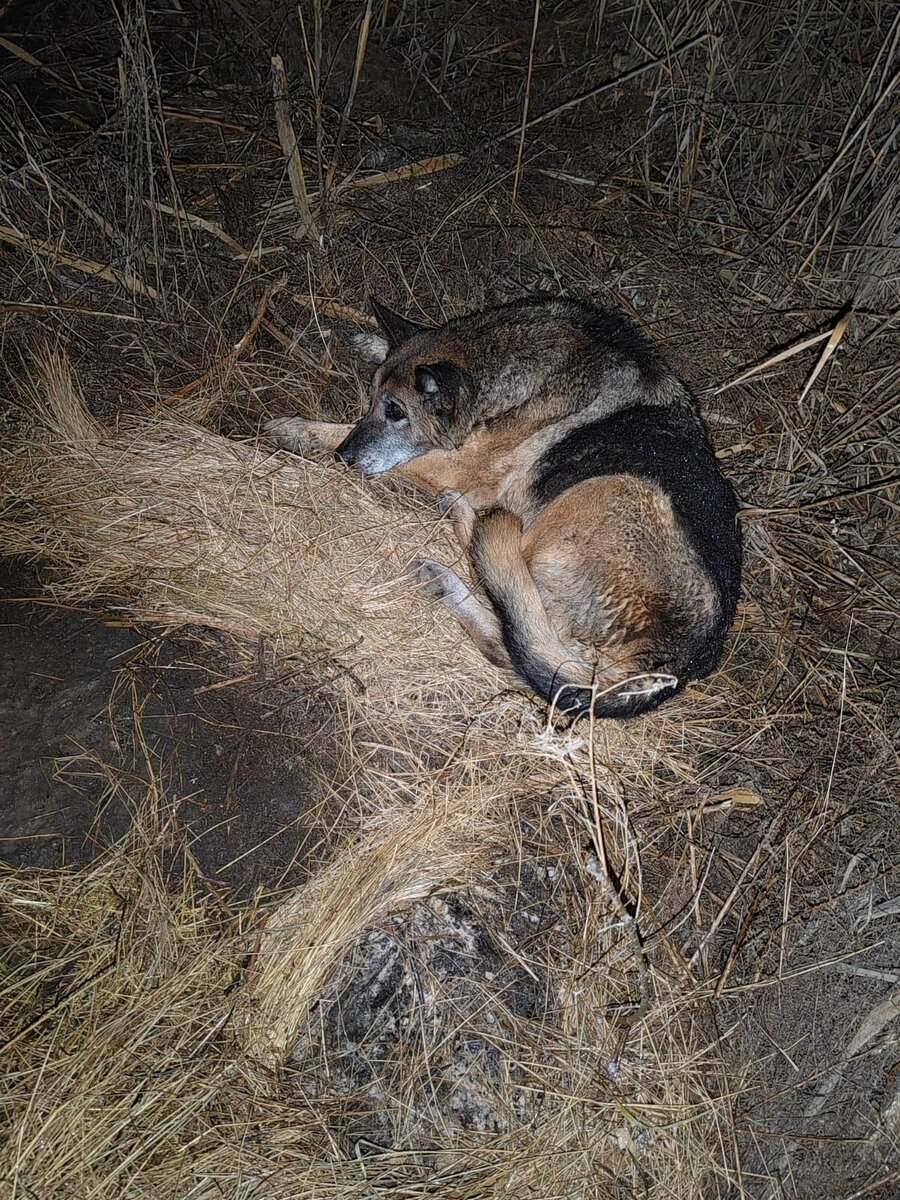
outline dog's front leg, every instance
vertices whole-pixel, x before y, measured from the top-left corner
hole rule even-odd
[[[451,523],[455,535],[463,551],[468,551],[474,531],[476,519],[476,511],[469,499],[458,491],[449,488],[441,491],[437,499],[438,509]]]
[[[484,656],[494,665],[502,669],[512,669],[511,661],[504,645],[500,624],[495,614],[475,597],[460,577],[450,568],[431,559],[421,558],[413,561],[408,569],[410,575],[425,594],[441,602],[457,619]]]
[[[286,417],[268,421],[263,427],[265,434],[283,448],[293,452],[306,449],[313,449],[333,451],[342,443],[355,426],[348,424],[310,420],[294,417]]]
[[[434,450],[397,465],[390,470],[390,474],[403,477],[433,495],[458,487],[459,467],[455,461],[453,452],[441,450]]]

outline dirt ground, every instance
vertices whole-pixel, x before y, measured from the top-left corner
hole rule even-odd
[[[645,888],[649,944],[674,936],[708,983],[704,1012],[733,1068],[739,1171],[709,1196],[849,1200],[900,1198],[900,818],[898,814],[896,506],[887,491],[865,491],[896,468],[897,302],[859,247],[862,225],[854,226],[815,282],[798,267],[817,238],[780,221],[793,202],[789,164],[779,167],[765,211],[760,189],[733,196],[741,174],[684,176],[686,105],[676,64],[664,88],[637,77],[530,133],[519,173],[515,139],[467,161],[470,150],[519,122],[535,6],[498,5],[488,32],[464,4],[381,7],[354,85],[359,13],[344,4],[331,7],[320,96],[331,151],[342,137],[343,169],[362,177],[457,153],[459,166],[335,194],[325,252],[300,237],[271,114],[270,53],[277,45],[292,81],[300,142],[310,162],[323,135],[311,113],[304,34],[292,6],[232,4],[157,12],[127,4],[120,20],[92,5],[7,5],[3,34],[65,76],[65,89],[18,57],[3,70],[27,136],[14,143],[19,177],[4,197],[4,218],[40,239],[64,226],[77,248],[98,262],[97,221],[118,220],[116,261],[165,295],[158,302],[35,252],[7,258],[3,298],[60,308],[56,315],[2,310],[5,361],[44,336],[62,333],[104,418],[188,386],[240,340],[266,286],[277,283],[262,326],[210,409],[210,422],[226,432],[254,435],[262,417],[299,411],[346,418],[359,404],[347,337],[371,289],[426,319],[538,292],[579,294],[630,311],[702,395],[716,444],[747,510],[745,598],[721,677],[729,698],[706,742],[700,734],[698,785],[671,780],[665,806],[635,807],[634,832],[649,847]],[[139,755],[132,710],[138,703],[147,746],[170,780],[178,816],[210,888],[237,904],[276,895],[313,872],[336,817],[336,801],[305,775],[304,759],[334,754],[330,708],[282,674],[264,642],[244,648],[237,673],[227,639],[203,630],[127,626],[103,607],[74,611],[38,601],[41,571],[16,560],[0,576],[0,857],[14,869],[86,862],[126,830],[130,814],[91,766],[97,756],[129,775]],[[507,970],[486,930],[502,930],[513,951],[553,929],[541,923],[548,877],[535,876],[514,900],[521,878],[507,861],[495,877],[505,902],[452,894],[397,915],[356,948],[357,975],[322,1006],[323,1048],[336,1079],[377,1089],[417,1000],[415,955],[462,997],[470,976]],[[633,66],[645,41],[644,8],[561,5],[539,26],[529,100],[534,115]],[[728,391],[715,388],[804,337],[834,329],[852,299],[858,308],[846,339],[805,394],[820,345]],[[118,71],[150,75],[139,19],[150,18],[160,88],[145,111],[136,93],[98,103]],[[170,177],[178,180],[184,207],[215,226],[176,225],[130,201],[132,187],[164,204]],[[444,1106],[470,1127],[484,1110],[464,1087],[472,1045],[458,1047],[460,1085]],[[190,118],[167,117],[146,162],[130,140],[157,103]],[[361,1146],[389,1144],[392,1129],[375,1101],[354,1132]],[[59,149],[69,137],[89,202],[67,204],[52,186],[75,175]],[[863,37],[839,59],[845,75],[870,64],[880,51]],[[509,985],[531,1020],[543,1017],[533,984],[516,974]],[[727,125],[736,140],[758,125],[756,101]],[[894,234],[865,227],[868,254]],[[42,191],[26,163],[39,162],[51,183]],[[261,239],[269,256],[233,255]],[[90,315],[111,309],[122,323]]]
[[[212,883],[246,899],[260,886],[273,891],[302,882],[326,825],[320,799],[303,776],[304,755],[325,737],[324,718],[301,697],[281,694],[261,661],[251,678],[232,685],[233,673],[224,671],[225,654],[208,635],[203,643],[182,638],[146,640],[134,630],[110,624],[98,614],[62,611],[29,600],[37,594],[33,574],[22,566],[5,567],[2,582],[2,669],[0,673],[0,802],[3,860],[16,867],[51,867],[86,862],[123,833],[130,818],[120,798],[108,798],[102,779],[91,771],[90,756],[128,766],[134,758],[131,687],[140,697],[142,727],[150,752],[174,777],[170,782],[193,854]]]

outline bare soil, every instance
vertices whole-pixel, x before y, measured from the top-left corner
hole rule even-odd
[[[142,730],[155,761],[165,765],[180,822],[189,832],[189,847],[211,883],[238,898],[297,884],[305,877],[327,824],[320,798],[305,777],[301,764],[312,745],[329,746],[322,716],[302,697],[279,690],[260,662],[249,678],[234,684],[226,655],[208,635],[202,644],[188,638],[146,639],[134,630],[110,624],[102,615],[61,610],[31,600],[38,587],[29,569],[7,565],[2,578],[0,670],[0,857],[13,867],[54,867],[89,861],[124,832],[130,817],[120,800],[107,798],[101,777],[91,771],[91,757],[119,763],[124,771],[135,766],[131,687],[140,697]]]

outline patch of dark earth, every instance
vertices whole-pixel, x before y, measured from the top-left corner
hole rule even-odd
[[[177,820],[203,876],[236,899],[300,883],[307,877],[331,823],[319,789],[304,770],[305,756],[314,752],[326,766],[331,750],[328,712],[302,693],[273,701],[269,666],[263,661],[239,678],[222,648],[206,633],[199,648],[180,636],[156,639],[85,611],[51,606],[38,600],[40,585],[28,567],[6,563],[0,569],[0,860],[13,868],[50,868],[89,862],[125,833],[130,821],[130,801],[138,801],[146,775],[144,752],[135,735],[133,700],[138,697],[141,737],[176,806]],[[118,794],[111,793],[101,763],[127,781]]]

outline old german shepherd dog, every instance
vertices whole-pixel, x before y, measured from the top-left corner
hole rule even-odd
[[[721,472],[695,399],[655,349],[626,317],[570,300],[528,300],[451,320],[438,328],[422,327],[373,302],[380,330],[353,339],[363,356],[379,364],[371,385],[369,410],[355,426],[288,418],[268,422],[266,432],[287,450],[321,448],[367,475],[393,471],[438,497],[471,564],[472,587],[447,566],[421,559],[411,567],[424,589],[449,607],[491,663],[513,671],[561,714],[624,718],[649,711],[716,666],[737,605],[741,556],[735,495]]]

